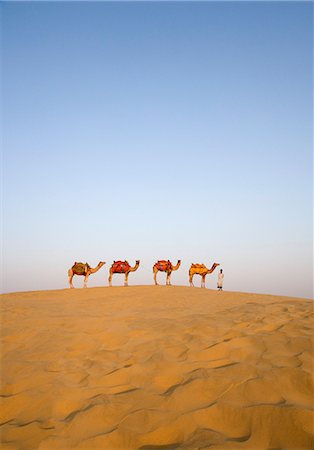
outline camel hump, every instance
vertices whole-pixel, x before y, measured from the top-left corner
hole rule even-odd
[[[87,263],[78,262],[74,262],[76,263],[72,266],[72,270],[78,275],[85,275],[87,271],[90,267]]]
[[[166,271],[172,268],[172,263],[168,260],[159,260],[155,263],[154,267],[155,267],[160,271]]]
[[[195,264],[192,263],[191,268],[205,268],[207,267],[203,264],[197,264],[199,263]]]
[[[129,263],[126,261],[114,261],[112,268],[115,273],[125,273],[130,267]]]

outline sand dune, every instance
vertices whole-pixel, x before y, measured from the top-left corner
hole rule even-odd
[[[0,421],[2,449],[48,450],[59,449],[244,449],[313,449],[313,304],[310,300],[251,294],[220,292],[184,287],[138,286],[132,287],[95,288],[8,294],[1,296],[2,374]]]

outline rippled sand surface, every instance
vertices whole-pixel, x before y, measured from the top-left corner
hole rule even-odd
[[[136,286],[132,287],[95,288],[21,293],[1,295],[1,406],[0,411],[1,449],[39,450],[68,449],[269,449],[313,449],[313,302],[305,299],[206,290],[197,288],[156,286]]]

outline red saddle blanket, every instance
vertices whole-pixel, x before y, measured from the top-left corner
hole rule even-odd
[[[126,261],[114,261],[114,262],[112,265],[112,271],[115,273],[123,273],[127,272],[130,267],[129,263]]]
[[[169,261],[164,260],[160,260],[156,262],[154,266],[155,267],[160,271],[167,271],[172,269],[172,263],[168,260]]]

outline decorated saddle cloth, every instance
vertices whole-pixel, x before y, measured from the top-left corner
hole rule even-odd
[[[87,263],[75,262],[75,263],[72,268],[73,271],[78,275],[86,275],[87,271],[90,267]]]
[[[114,273],[124,273],[128,270],[130,266],[128,262],[126,261],[114,261],[112,268]]]
[[[193,264],[192,262],[191,267],[191,268],[202,269],[206,269],[206,266],[203,264]]]
[[[156,268],[160,271],[166,271],[172,269],[172,263],[168,260],[169,261],[163,260],[159,260],[155,265]]]

